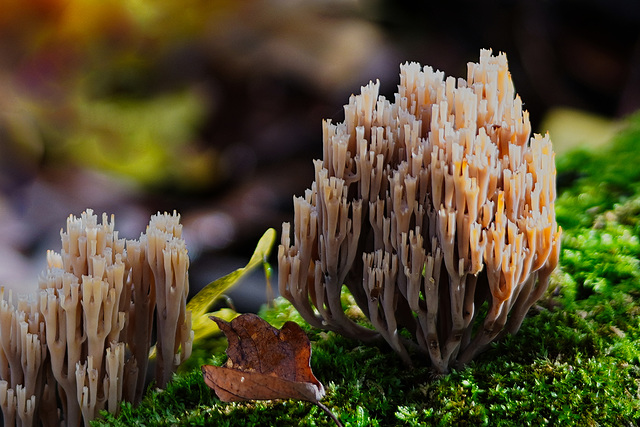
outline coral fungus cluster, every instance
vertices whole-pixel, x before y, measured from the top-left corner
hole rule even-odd
[[[62,249],[60,253],[49,251],[47,255],[48,269],[40,276],[38,296],[20,296],[15,306],[11,295],[3,295],[0,302],[0,400],[5,426],[58,425],[78,426],[83,421],[86,426],[103,408],[115,413],[120,401],[138,402],[142,396],[155,316],[157,331],[156,383],[163,388],[179,364],[190,355],[193,337],[190,313],[186,311],[189,260],[178,215],[158,214],[153,216],[145,233],[137,240],[122,240],[114,229],[114,220],[103,213],[102,224],[90,209],[77,218],[73,216],[68,217],[66,231],[61,231]]]
[[[479,63],[468,63],[467,79],[445,78],[443,73],[411,62],[400,66],[400,85],[393,101],[379,95],[379,83],[370,83],[346,105],[344,123],[323,122],[324,146],[323,160],[315,160],[315,181],[302,197],[294,197],[294,223],[285,223],[279,253],[279,290],[310,324],[364,340],[382,337],[409,363],[408,346],[416,346],[428,355],[436,371],[447,372],[450,367],[469,362],[477,353],[503,334],[516,332],[529,308],[546,290],[550,274],[558,262],[561,229],[555,223],[555,172],[554,155],[549,136],[531,135],[529,117],[514,89],[504,53],[496,56],[482,49]],[[343,286],[347,287],[376,330],[359,326],[346,315],[340,302]],[[404,328],[413,339],[408,339],[400,332]]]

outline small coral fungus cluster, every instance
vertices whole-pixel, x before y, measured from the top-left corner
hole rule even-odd
[[[531,135],[529,118],[514,90],[505,55],[482,50],[479,63],[469,63],[467,79],[455,79],[413,62],[400,66],[400,85],[393,101],[378,94],[379,84],[370,83],[345,106],[345,122],[337,124],[324,121],[324,157],[315,162],[315,181],[302,197],[294,197],[294,224],[284,223],[282,241],[279,251],[279,290],[310,324],[361,339],[384,338],[409,363],[407,348],[413,342],[428,356],[437,372],[446,372],[453,366],[466,363],[501,334],[517,332],[528,309],[544,292],[559,256],[560,232],[555,219],[555,158],[548,136]],[[343,311],[340,295],[344,284],[373,325],[376,331],[355,324]],[[400,330],[406,329],[414,340],[405,339]]]
[[[103,408],[115,413],[120,401],[138,402],[143,394],[154,320],[157,328],[157,350],[156,383],[163,388],[179,363],[190,355],[192,339],[191,318],[185,307],[188,290],[188,256],[178,215],[161,214],[153,215],[145,233],[137,240],[120,239],[112,221],[104,213],[101,224],[90,209],[78,217],[68,217],[66,231],[61,231],[62,251],[47,253],[48,268],[41,276],[38,296],[19,297],[15,306],[10,295],[2,295],[0,303],[0,400],[5,426],[59,425],[77,426],[83,421],[86,426]]]

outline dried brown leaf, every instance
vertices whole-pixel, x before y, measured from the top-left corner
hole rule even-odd
[[[227,337],[229,344],[227,351],[228,359],[226,365],[222,367],[207,365],[202,366],[205,383],[215,391],[220,400],[227,402],[250,400],[292,399],[309,401],[317,404],[324,395],[324,387],[314,376],[309,364],[311,352],[310,342],[303,330],[295,322],[286,322],[280,330],[273,327],[255,314],[244,314],[229,322],[215,317],[211,317]]]

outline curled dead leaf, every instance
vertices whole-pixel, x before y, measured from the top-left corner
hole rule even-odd
[[[215,391],[220,400],[227,402],[250,400],[264,400],[287,399],[303,400],[318,404],[325,393],[323,386],[314,375],[310,366],[311,346],[308,338],[302,329],[294,322],[286,322],[280,330],[275,328],[255,314],[244,314],[229,322],[215,317],[211,317],[227,337],[229,344],[227,351],[228,359],[225,366],[219,367],[208,365],[202,366],[205,383]]]

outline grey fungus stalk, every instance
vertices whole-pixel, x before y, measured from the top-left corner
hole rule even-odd
[[[279,290],[311,325],[368,341],[382,336],[407,363],[411,362],[407,348],[416,345],[429,358],[436,372],[445,373],[452,367],[466,364],[490,343],[507,333],[516,333],[530,307],[542,296],[558,260],[561,230],[555,222],[555,156],[548,136],[532,135],[529,117],[513,87],[505,53],[493,56],[490,50],[481,50],[479,63],[468,63],[467,80],[450,77],[416,63],[405,63],[400,66],[400,85],[392,101],[379,94],[379,82],[362,87],[361,95],[351,95],[343,123],[323,122],[323,160],[315,160],[315,180],[302,197],[294,197],[294,222],[283,224],[282,242],[279,248]],[[339,298],[345,285],[362,311],[370,320],[375,330],[361,327],[345,315]],[[406,329],[414,339],[403,339],[399,330]]]
[[[62,249],[60,253],[49,251],[47,255],[48,269],[41,275],[38,298],[19,297],[17,306],[13,305],[12,296],[2,294],[0,301],[0,400],[5,426],[60,425],[74,426],[87,425],[104,409],[115,414],[121,401],[139,402],[144,391],[146,369],[153,337],[151,333],[155,315],[158,331],[158,363],[156,373],[156,385],[164,387],[179,364],[190,355],[193,336],[190,316],[186,309],[186,299],[188,292],[188,256],[177,214],[159,214],[152,216],[149,227],[137,240],[120,239],[114,227],[114,218],[103,214],[101,224],[90,209],[79,217],[69,216],[66,231],[61,231]]]

